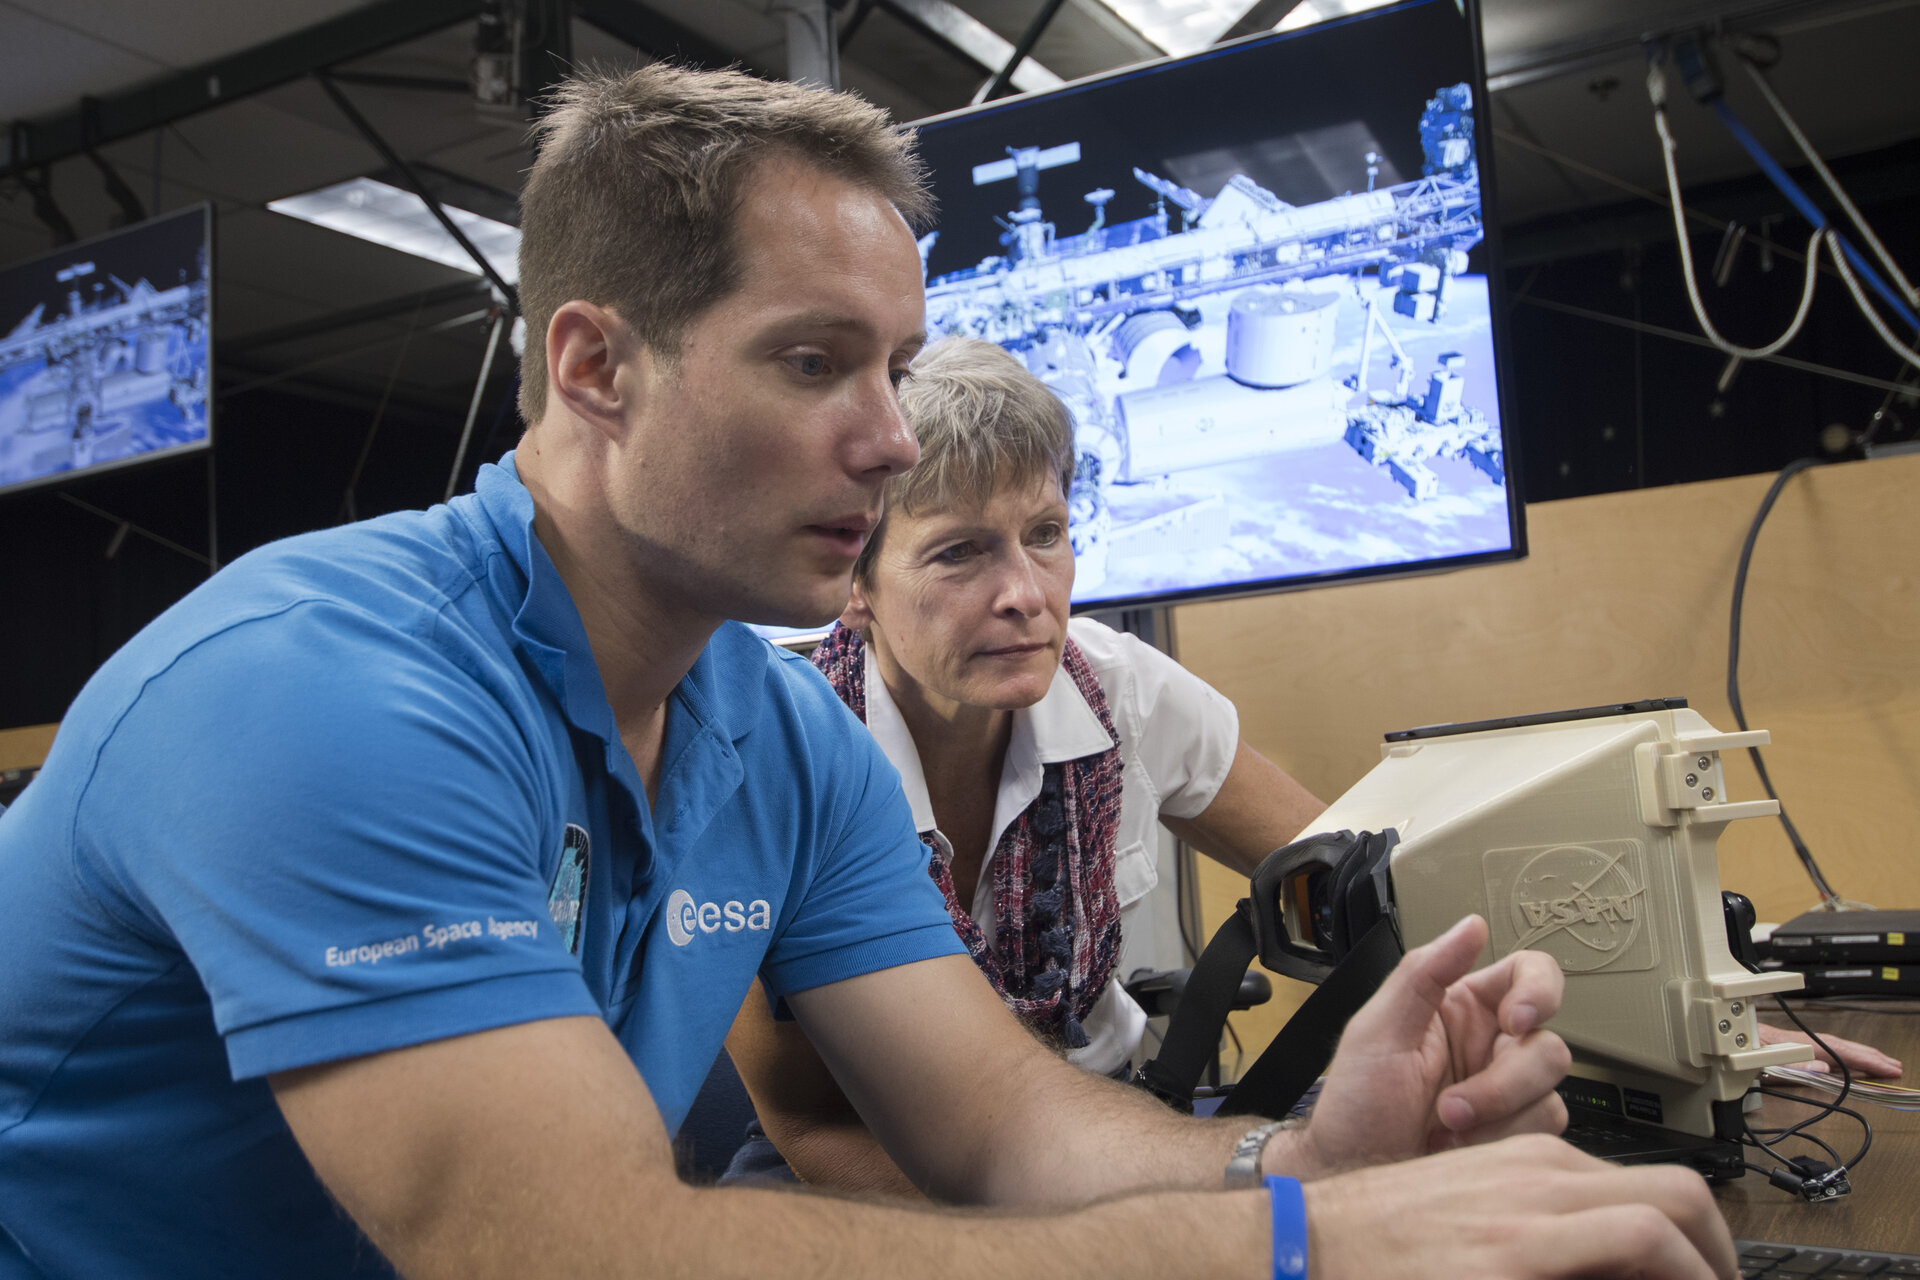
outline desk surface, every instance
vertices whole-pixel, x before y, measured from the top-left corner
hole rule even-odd
[[[1920,1211],[1915,1189],[1920,1183],[1920,1113],[1853,1101],[1847,1104],[1867,1118],[1873,1129],[1872,1148],[1857,1173],[1851,1174],[1852,1194],[1824,1204],[1809,1204],[1775,1187],[1755,1172],[1715,1188],[1715,1195],[1735,1238],[1920,1254]],[[1902,1061],[1907,1085],[1920,1079],[1920,1003],[1906,1001],[1841,1009],[1796,1002],[1796,1011],[1815,1033],[1827,1032],[1879,1047]],[[1860,1126],[1844,1116],[1832,1116],[1813,1129],[1847,1158],[1859,1148]],[[1795,1122],[1810,1114],[1810,1109],[1768,1097],[1756,1117],[1770,1127]],[[1805,1144],[1791,1141],[1782,1148],[1790,1154],[1819,1153]],[[1805,1089],[1806,1096],[1831,1100],[1832,1095]],[[1754,1163],[1761,1163],[1766,1153],[1755,1151]],[[1767,1021],[1783,1023],[1777,1013]]]

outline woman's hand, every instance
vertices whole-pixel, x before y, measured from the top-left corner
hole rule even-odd
[[[1902,1063],[1876,1048],[1822,1032],[1819,1038],[1839,1056],[1852,1074],[1878,1078],[1899,1078],[1902,1073]],[[1762,1045],[1784,1043],[1814,1044],[1809,1036],[1798,1031],[1780,1028],[1761,1023],[1759,1027],[1759,1040]],[[1832,1057],[1817,1045],[1813,1045],[1816,1056],[1813,1060],[1789,1064],[1795,1067],[1813,1071],[1831,1071],[1835,1065]]]

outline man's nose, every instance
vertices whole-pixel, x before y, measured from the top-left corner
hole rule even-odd
[[[890,476],[906,471],[918,462],[920,452],[917,440],[905,416],[889,372],[883,371],[875,386],[866,388],[857,412],[859,428],[855,433],[851,471],[863,476]]]

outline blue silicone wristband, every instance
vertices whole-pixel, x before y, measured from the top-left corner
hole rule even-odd
[[[1272,1224],[1272,1275],[1275,1280],[1303,1280],[1307,1273],[1308,1230],[1302,1188],[1298,1179],[1270,1175],[1263,1179],[1270,1195]]]

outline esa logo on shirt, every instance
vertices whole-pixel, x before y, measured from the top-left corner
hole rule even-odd
[[[669,897],[666,908],[666,925],[669,937],[676,946],[685,947],[698,935],[720,932],[765,931],[771,928],[770,903],[764,899],[756,899],[744,904],[738,900],[698,902],[685,889],[676,889]]]

